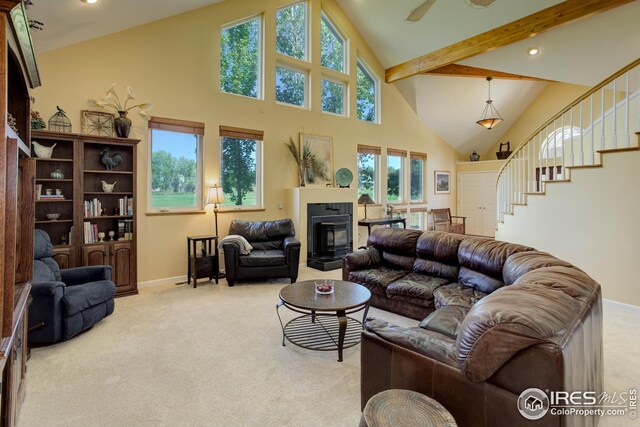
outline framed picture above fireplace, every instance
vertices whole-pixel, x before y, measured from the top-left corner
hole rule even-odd
[[[305,173],[305,184],[309,186],[320,186],[325,187],[334,185],[333,151],[332,146],[332,138],[327,136],[322,136],[300,133],[300,151],[302,156],[303,150],[307,147],[310,152],[318,163],[317,167],[323,172],[322,174],[314,173],[311,169],[307,169],[307,173]]]

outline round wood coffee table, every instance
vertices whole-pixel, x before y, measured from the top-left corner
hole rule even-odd
[[[367,315],[371,293],[368,289],[361,285],[345,281],[335,280],[334,292],[330,294],[316,294],[315,289],[315,280],[308,280],[295,283],[284,287],[280,292],[280,302],[276,305],[276,310],[283,332],[283,347],[287,340],[294,344],[303,348],[319,351],[338,351],[338,362],[343,360],[343,349],[351,347],[359,343],[361,338],[362,322],[347,315],[364,309],[363,321]],[[278,309],[283,306],[302,315],[295,318],[284,325]]]

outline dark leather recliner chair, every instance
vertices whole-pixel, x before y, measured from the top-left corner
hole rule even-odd
[[[60,270],[52,255],[52,245],[48,234],[42,230],[36,229],[34,243],[34,270],[31,293],[33,300],[29,308],[28,323],[30,331],[28,337],[29,343],[52,343],[67,340],[88,329],[107,316],[113,313],[114,309],[115,284],[111,281],[111,266],[90,266]]]
[[[241,255],[239,245],[232,243],[222,243],[224,253],[226,276],[229,286],[233,286],[236,280],[290,277],[292,284],[297,280],[300,254],[300,242],[295,237],[295,229],[291,219],[270,221],[248,221],[232,220],[229,229],[229,235],[239,235],[245,238],[254,249],[247,255]]]

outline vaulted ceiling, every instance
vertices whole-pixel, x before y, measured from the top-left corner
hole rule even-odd
[[[640,56],[640,25],[636,22],[640,12],[640,0],[636,0],[626,5],[564,25],[531,38],[460,61],[464,65],[569,83],[591,86]],[[415,23],[405,23],[405,17],[424,0],[336,0],[386,69],[561,3],[561,0],[496,0],[487,9],[469,7],[469,0],[436,0],[423,19]],[[506,122],[488,132],[474,123],[480,117],[487,95],[487,84],[485,79],[427,75],[418,75],[396,83],[422,120],[444,139],[464,155],[474,150],[484,152],[490,149],[548,83],[537,81],[495,79],[492,83],[491,93],[494,104]],[[139,25],[218,2],[223,0],[102,0],[93,6],[76,0],[32,0],[36,4],[28,10],[30,17],[45,22],[45,31],[33,33],[36,51],[42,52]],[[540,48],[540,53],[533,58],[526,51],[533,46]]]

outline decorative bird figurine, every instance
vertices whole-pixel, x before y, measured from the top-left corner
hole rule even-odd
[[[56,106],[57,109],[59,113],[65,114],[67,113],[58,106]]]
[[[108,193],[113,192],[115,186],[117,182],[116,180],[113,184],[110,184],[104,181],[101,181],[103,191]]]
[[[50,147],[40,144],[39,143],[35,141],[31,141],[32,146],[33,145],[36,156],[40,158],[51,158],[52,156],[53,150],[57,143],[54,144]]]
[[[100,153],[101,157],[100,158],[101,163],[105,166],[107,170],[111,170],[115,167],[118,167],[122,162],[122,158],[121,154],[117,153],[112,156],[109,156],[109,147],[103,147]]]

